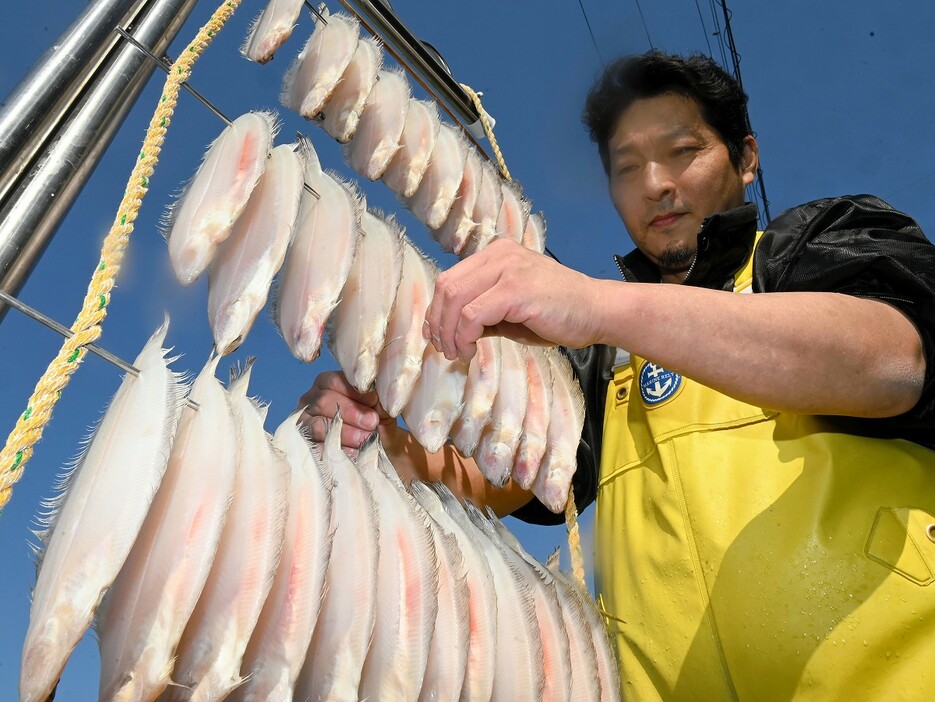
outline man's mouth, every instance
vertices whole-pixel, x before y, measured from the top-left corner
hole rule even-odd
[[[670,226],[677,222],[683,215],[683,213],[670,212],[658,216],[652,219],[649,226],[663,228]]]

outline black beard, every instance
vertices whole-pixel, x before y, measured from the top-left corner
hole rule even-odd
[[[667,247],[658,258],[658,264],[663,270],[672,271],[679,271],[687,269],[691,264],[696,254],[695,250],[686,246],[679,244]]]

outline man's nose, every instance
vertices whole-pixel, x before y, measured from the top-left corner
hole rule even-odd
[[[675,190],[675,183],[671,173],[664,165],[659,163],[650,161],[644,169],[644,191],[647,198],[654,200],[659,200],[672,195]]]

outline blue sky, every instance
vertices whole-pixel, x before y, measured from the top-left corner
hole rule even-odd
[[[935,63],[935,10],[929,0],[841,0],[770,3],[733,0],[733,25],[773,216],[799,202],[830,195],[867,192],[879,195],[916,218],[929,235],[935,231],[935,133],[931,126],[935,105],[931,68]],[[509,169],[548,221],[548,247],[566,264],[596,277],[615,277],[611,253],[625,253],[632,247],[608,200],[600,163],[578,119],[584,96],[605,59],[654,46],[673,51],[719,52],[709,1],[642,2],[645,29],[635,2],[583,1],[594,35],[593,44],[578,2],[424,2],[396,0],[392,3],[407,25],[442,52],[458,80],[484,92]],[[206,319],[206,281],[181,289],[172,278],[157,223],[173,193],[193,172],[205,147],[222,128],[221,122],[191,97],[182,97],[111,301],[100,344],[130,361],[168,310],[172,320],[167,340],[183,355],[174,368],[195,374],[206,359],[212,342]],[[22,640],[27,625],[29,590],[34,578],[28,531],[40,503],[121,380],[118,371],[90,355],[64,392],[53,419],[0,521],[0,700],[14,699]],[[21,298],[67,325],[76,315],[162,85],[162,75],[155,74],[21,294]],[[285,122],[277,143],[289,142],[297,129],[310,133],[325,166],[350,174],[337,148],[324,133],[278,106],[281,77],[312,28],[304,17],[291,40],[266,67],[247,63],[237,52],[249,22],[262,8],[261,0],[247,0],[195,69],[192,83],[232,118],[249,109],[277,109]],[[12,310],[0,324],[0,430],[6,438],[41,373],[61,345],[56,335]],[[270,403],[269,428],[282,421],[318,372],[335,366],[327,353],[311,368],[293,359],[265,314],[232,361],[256,355],[251,392]],[[0,33],[0,95],[6,95],[85,3],[34,0],[8,4]],[[92,700],[96,694],[98,661],[95,641],[86,636],[65,672],[59,699]],[[362,186],[371,205],[398,212],[412,239],[446,266],[451,263],[380,183]],[[509,525],[540,559],[564,541],[564,528],[527,527],[511,520]],[[201,0],[169,53],[174,56],[216,7],[210,0]]]

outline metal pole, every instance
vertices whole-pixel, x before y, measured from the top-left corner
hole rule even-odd
[[[78,100],[82,90],[99,70],[119,40],[112,32],[115,25],[132,22],[150,0],[95,0],[58,38],[0,105],[0,204],[34,158],[59,127],[71,107]]]
[[[124,44],[64,127],[41,161],[30,173],[0,213],[0,288],[14,295],[18,293],[56,229],[93,170],[154,69],[152,62],[131,44]],[[158,55],[163,53],[186,19],[197,0],[154,0],[145,16],[131,32],[139,42]],[[7,309],[2,306],[0,312],[0,320]]]

